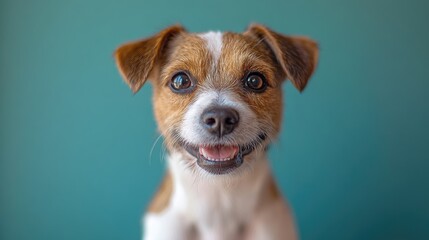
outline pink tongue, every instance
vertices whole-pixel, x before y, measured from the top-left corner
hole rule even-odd
[[[204,155],[212,159],[220,159],[231,158],[235,156],[237,152],[238,148],[237,146],[217,146],[213,147],[201,147],[200,150],[204,151]]]

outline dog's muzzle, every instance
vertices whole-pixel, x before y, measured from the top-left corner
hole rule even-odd
[[[265,132],[261,132],[248,142],[244,144],[234,144],[233,135],[239,125],[240,119],[239,113],[234,109],[230,107],[218,106],[210,106],[204,110],[200,116],[199,122],[202,132],[200,133],[210,137],[210,140],[196,144],[191,144],[187,141],[178,135],[179,144],[191,155],[196,158],[197,165],[208,172],[217,175],[229,173],[243,164],[244,157],[249,154],[267,138],[267,134]],[[229,141],[225,141],[225,138],[229,138]]]

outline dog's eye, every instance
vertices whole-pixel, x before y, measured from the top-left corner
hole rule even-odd
[[[262,74],[258,73],[250,73],[246,78],[244,82],[244,86],[251,91],[259,93],[264,91],[266,89],[267,85],[266,81]]]
[[[173,92],[180,93],[186,93],[192,90],[193,86],[193,84],[190,78],[186,73],[182,72],[180,72],[173,76],[173,77],[170,84],[170,88],[171,88]]]

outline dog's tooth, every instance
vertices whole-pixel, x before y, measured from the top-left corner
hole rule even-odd
[[[206,152],[205,153],[204,148],[200,148],[200,152],[201,150],[200,154],[204,156],[202,157],[205,157],[207,159],[208,158]]]

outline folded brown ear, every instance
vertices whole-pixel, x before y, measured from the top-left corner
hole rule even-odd
[[[127,43],[119,47],[115,52],[115,57],[118,68],[125,81],[130,87],[135,94],[142,86],[143,86],[157,62],[163,53],[168,42],[173,38],[185,30],[181,25],[177,25],[166,28],[152,37],[138,41]]]
[[[286,78],[290,79],[296,88],[300,91],[304,89],[309,79],[314,71],[317,64],[318,56],[318,47],[316,42],[306,37],[299,37],[287,36],[277,33],[262,25],[252,24],[244,34],[249,34],[256,37],[267,44],[267,45],[272,51]]]

